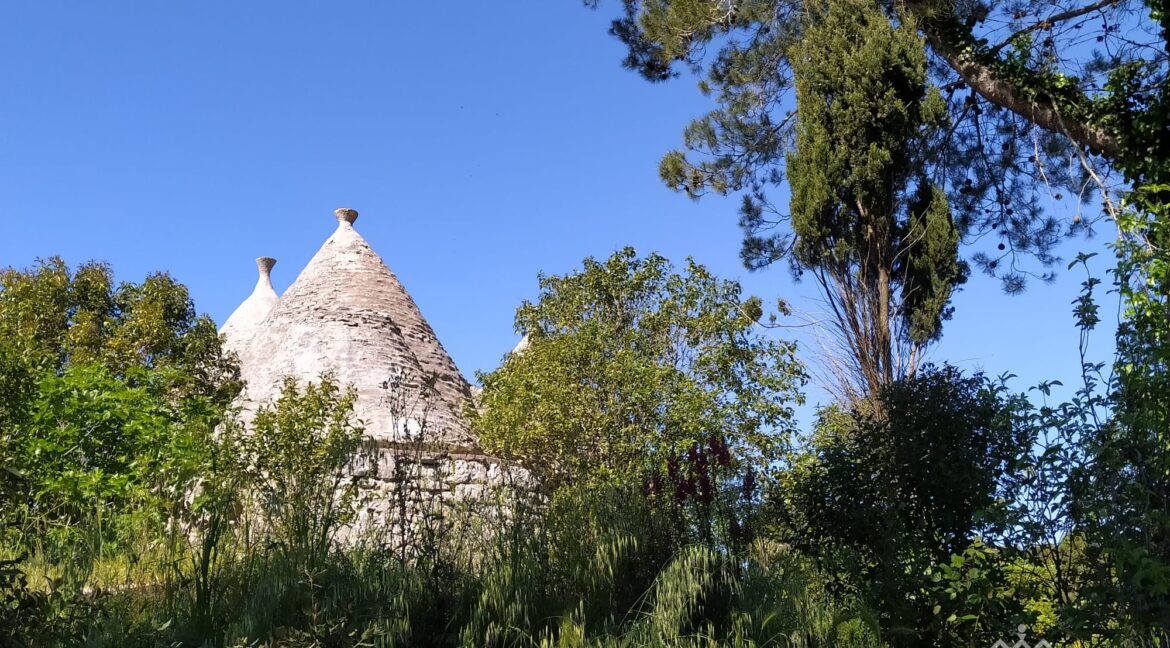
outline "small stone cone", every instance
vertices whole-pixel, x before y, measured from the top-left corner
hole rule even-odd
[[[529,334],[525,334],[509,354],[514,356],[522,354],[529,348],[530,344]]]
[[[219,331],[225,338],[225,345],[231,350],[237,351],[254,336],[264,320],[279,301],[279,297],[273,288],[270,274],[277,260],[270,257],[260,257],[255,260],[258,271],[258,279],[253,291],[235,310],[225,322]]]

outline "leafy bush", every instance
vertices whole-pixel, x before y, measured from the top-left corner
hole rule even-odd
[[[952,555],[962,554],[978,536],[993,534],[1004,529],[1003,489],[1031,448],[1031,429],[1014,416],[1019,403],[1005,396],[1003,388],[981,376],[965,377],[952,367],[926,368],[913,378],[892,385],[873,400],[859,403],[849,412],[836,407],[823,410],[807,451],[793,456],[790,469],[773,493],[772,505],[795,543],[852,574],[856,582],[864,583],[883,615],[883,628],[903,628],[913,634],[937,631],[933,598],[924,592],[932,566],[949,564]]]
[[[582,270],[562,276],[541,276],[541,298],[518,308],[515,327],[527,335],[528,347],[507,357],[499,369],[483,376],[482,406],[472,417],[486,450],[519,460],[536,473],[550,492],[568,484],[647,488],[680,524],[706,542],[742,543],[750,537],[748,518],[757,498],[756,479],[774,468],[794,432],[793,405],[800,402],[804,373],[794,356],[796,346],[761,333],[762,305],[758,298],[743,298],[739,283],[719,279],[692,260],[679,272],[661,255],[639,256],[629,247],[604,260],[586,259]]]

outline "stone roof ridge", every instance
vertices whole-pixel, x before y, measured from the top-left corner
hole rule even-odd
[[[236,350],[249,341],[278,302],[279,298],[271,282],[271,271],[277,261],[270,257],[260,257],[255,260],[258,272],[257,282],[252,292],[229,316],[218,332],[225,337],[225,344],[229,349]]]
[[[240,356],[242,376],[246,382],[245,401],[263,403],[276,395],[281,379],[289,374],[303,381],[316,381],[325,370],[333,373],[342,385],[352,385],[357,394],[354,412],[370,436],[383,441],[423,440],[442,443],[475,444],[462,413],[470,403],[471,389],[396,276],[353,227],[359,213],[351,209],[336,209],[337,227],[289,287]]]

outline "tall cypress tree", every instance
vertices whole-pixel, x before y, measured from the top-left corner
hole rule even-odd
[[[958,258],[959,234],[943,191],[927,179],[927,153],[931,139],[947,124],[945,105],[938,90],[927,82],[925,45],[906,16],[891,21],[875,4],[856,0],[831,0],[814,8],[806,31],[789,53],[795,81],[797,125],[794,150],[788,156],[794,266],[811,272],[823,289],[842,350],[832,365],[842,394],[854,398],[875,392],[896,379],[913,374],[924,347],[939,336],[942,321],[950,316],[949,299],[956,287],[966,281],[967,265]]]

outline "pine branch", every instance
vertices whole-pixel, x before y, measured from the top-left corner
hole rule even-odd
[[[951,68],[978,94],[990,103],[1011,111],[1046,130],[1063,134],[1079,145],[1087,147],[1092,153],[1115,159],[1119,152],[1119,144],[1115,136],[1099,126],[1070,116],[1067,111],[1062,111],[1050,97],[1035,97],[1002,76],[990,65],[976,57],[972,48],[963,46],[974,42],[969,32],[944,19],[921,19],[921,28],[932,50],[944,59]],[[930,9],[922,2],[910,3],[911,10],[925,16],[930,16]],[[1082,96],[1086,104],[1089,98]]]
[[[1099,0],[1099,1],[1086,6],[1066,11],[1041,20],[1012,34],[990,50],[989,54],[993,56],[1017,38],[1025,34],[1044,29],[1050,29],[1058,23],[1073,19],[1120,3],[1122,0]]]

